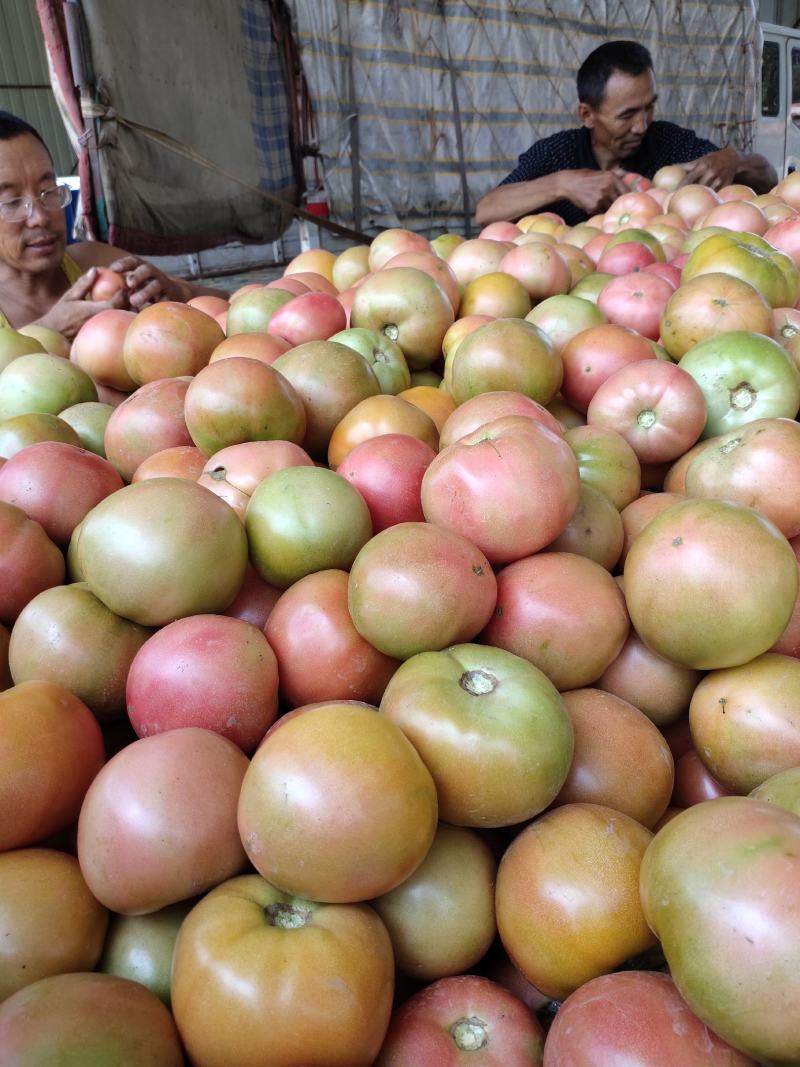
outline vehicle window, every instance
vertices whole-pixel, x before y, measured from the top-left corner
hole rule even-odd
[[[777,42],[768,41],[763,44],[762,61],[762,79],[761,110],[762,116],[773,117],[778,116],[780,109],[779,85],[780,81],[780,49]]]
[[[800,127],[800,48],[793,47],[791,53],[791,84],[792,88],[791,107],[791,117],[794,124]]]

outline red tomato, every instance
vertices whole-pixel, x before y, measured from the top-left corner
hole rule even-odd
[[[399,663],[375,649],[356,631],[347,608],[348,574],[342,570],[329,569],[320,571],[300,579],[286,590],[272,609],[265,629],[266,637],[277,659],[282,697],[293,707],[321,701],[340,700],[356,700],[377,704]]]
[[[95,280],[90,291],[89,298],[93,301],[106,301],[112,299],[120,291],[126,288],[126,282],[124,276],[115,271],[109,269],[99,268],[95,276]]]
[[[734,1049],[715,1034],[688,1008],[668,975],[652,972],[630,971],[601,976],[588,982],[567,998],[556,1015],[547,1037],[543,1067],[620,1067],[623,1063],[632,1067],[739,1067],[756,1067],[755,1061]]]
[[[77,818],[85,794],[104,762],[103,739],[96,719],[81,701],[61,685],[43,681],[28,681],[0,693],[0,809],[6,814],[0,825],[0,851],[27,846],[65,828]]]
[[[165,378],[197,374],[208,362],[212,352],[224,339],[225,335],[218,323],[204,312],[179,302],[161,301],[140,311],[129,327],[123,345],[123,358],[125,367],[133,380],[139,385]]]
[[[544,1035],[539,1024],[517,997],[490,979],[474,975],[461,975],[441,979],[414,995],[395,1013],[382,1050],[374,1067],[407,1067],[412,1064],[434,1064],[438,1067],[541,1067]]]
[[[526,416],[533,419],[555,433],[561,433],[560,423],[545,407],[520,392],[500,391],[482,393],[460,404],[447,419],[440,433],[440,448],[443,449],[470,434],[486,424],[508,416]]]
[[[403,228],[393,227],[381,231],[372,241],[369,247],[368,260],[369,271],[379,270],[395,256],[411,252],[418,252],[429,253],[431,249],[430,242],[422,235]]]
[[[701,672],[676,665],[652,652],[632,629],[619,654],[609,665],[597,681],[596,686],[629,702],[639,709],[659,728],[675,723],[687,712],[694,689],[702,677]]]
[[[0,471],[0,500],[20,507],[33,519],[39,522],[52,540],[61,545],[67,545],[75,528],[95,505],[123,487],[123,481],[111,463],[89,451],[65,443],[52,441],[30,445],[7,461]]]
[[[210,364],[226,358],[236,357],[251,358],[270,364],[274,363],[277,358],[291,347],[288,341],[268,333],[249,333],[234,335],[223,340],[214,350],[209,360]]]
[[[109,418],[104,435],[104,447],[107,458],[119,472],[125,481],[130,481],[139,466],[149,457],[167,448],[193,445],[184,417],[184,406],[188,385],[188,379],[165,378],[139,388],[116,407]]]
[[[543,671],[560,691],[585,686],[596,680],[620,652],[629,631],[629,622],[623,595],[607,570],[590,560],[570,553],[553,552],[538,554],[511,564],[500,572],[497,579],[497,607],[482,636],[484,641],[523,657]]]
[[[164,449],[148,457],[136,469],[130,479],[133,483],[151,478],[162,477],[175,477],[193,481],[199,480],[207,458],[193,445],[180,445]]]
[[[610,322],[632,329],[655,341],[660,337],[660,321],[664,308],[674,291],[674,287],[666,280],[650,272],[640,270],[633,273],[620,275],[609,281],[598,296],[597,307]]]
[[[186,726],[198,726],[226,736],[246,753],[252,752],[275,719],[277,712],[278,667],[274,654],[262,632],[250,623],[221,615],[194,615],[166,625],[144,643],[133,659],[127,676],[126,703],[130,720],[139,738]]]
[[[248,562],[242,584],[236,596],[222,614],[237,618],[254,625],[263,631],[272,609],[280,596],[282,591],[270,585],[260,577],[253,566]]]
[[[676,759],[675,770],[675,786],[672,799],[672,803],[683,809],[723,796],[734,795],[714,777],[702,761],[696,750],[690,747]]]
[[[428,274],[436,281],[448,297],[455,315],[459,314],[459,307],[461,303],[461,292],[457,278],[446,260],[437,255],[433,251],[415,250],[402,251],[382,263],[379,269],[402,267],[413,267],[419,269]]]
[[[423,476],[421,492],[423,510],[427,521],[461,535],[481,549],[492,563],[507,563],[530,555],[551,542],[563,531],[579,503],[580,483],[577,461],[572,450],[560,434],[555,434],[535,420],[522,416],[508,416],[482,426],[439,453]],[[527,492],[518,491],[523,484]]]
[[[355,627],[363,637],[382,652],[400,659],[406,659],[419,652],[437,650],[474,638],[490,619],[497,599],[497,581],[488,561],[481,551],[460,535],[425,523],[402,523],[380,532],[366,543],[357,556],[351,569],[348,593],[348,605]]]
[[[503,257],[514,247],[511,242],[485,238],[474,238],[458,244],[446,258],[462,287],[481,275],[498,271]]]
[[[592,326],[576,335],[566,343],[561,353],[564,369],[564,377],[561,390],[565,399],[576,409],[586,412],[594,394],[602,383],[615,372],[627,364],[656,358],[648,340],[629,328],[610,323],[605,325]]]
[[[578,689],[563,694],[563,701],[572,723],[575,739],[575,751],[569,773],[555,801],[556,805],[577,802],[601,804],[628,815],[650,829],[665,812],[673,791],[674,765],[668,745],[656,726],[632,704],[600,689]]]
[[[336,473],[350,481],[363,496],[367,504],[375,533],[401,522],[420,522],[424,520],[421,499],[421,486],[424,474],[437,454],[423,441],[405,434],[398,433],[369,438],[354,447],[336,469]]]
[[[739,504],[709,500],[686,500],[663,511],[635,538],[624,565],[625,595],[631,620],[640,637],[656,653],[686,668],[711,669],[744,664],[768,649],[780,636],[791,617],[797,593],[798,567],[792,548],[772,523]]]
[[[701,389],[690,375],[672,363],[658,360],[627,365],[615,372],[600,385],[589,404],[587,411],[588,424],[616,431],[630,444],[641,463],[663,463],[677,459],[696,443],[704,429],[706,418],[706,401]]]
[[[415,749],[400,729],[368,705],[355,702],[336,702],[304,706],[277,722],[256,753],[243,783],[239,805],[239,830],[248,855],[256,869],[273,884],[299,897],[336,903],[362,901],[389,891],[414,872],[429,850],[436,830],[437,800],[434,782]]]
[[[138,740],[122,748],[93,780],[81,809],[78,830],[78,856],[85,879],[95,897],[112,910],[124,914],[138,914],[154,911],[212,888],[243,869],[246,860],[236,829],[236,805],[248,762],[238,746],[211,731],[189,727]]]
[[[672,492],[651,492],[639,496],[624,507],[620,513],[624,531],[624,539],[621,560],[623,564],[634,540],[650,521],[673,504],[678,503],[685,499],[684,493]]]
[[[74,857],[51,849],[17,849],[0,854],[0,1002],[22,988],[42,978],[57,974],[93,970],[100,956],[108,921],[108,912],[91,894],[81,874],[78,862]]]
[[[354,904],[319,905],[281,892],[254,874],[226,882],[201,900],[183,922],[176,942],[172,983],[172,1011],[194,1067],[371,1067],[381,1045],[389,1022],[394,984],[394,967],[390,940],[383,924],[369,906]]]
[[[137,384],[126,369],[123,358],[123,344],[128,328],[136,317],[135,313],[127,310],[110,308],[101,311],[86,321],[75,336],[70,352],[70,359],[80,367],[98,384],[126,392],[135,391]]]
[[[675,817],[657,834],[648,850],[641,868],[641,900],[648,923],[659,938],[674,982],[691,1009],[719,1036],[758,1061],[790,1064],[800,1059],[800,1032],[795,1011],[800,995],[800,820],[793,814],[774,805],[743,797],[723,797],[693,806]]]
[[[552,296],[567,293],[572,285],[571,273],[564,259],[554,247],[540,242],[518,245],[508,252],[501,262],[499,270],[510,275],[518,280],[524,287],[533,302],[538,302]],[[530,309],[523,310],[523,316]]]
[[[307,292],[296,297],[278,309],[270,319],[270,332],[285,339],[294,347],[309,342],[325,340],[337,332],[346,328],[347,321],[345,312],[337,298],[324,292]]]
[[[717,438],[687,464],[685,475],[685,489],[687,496],[735,501],[752,508],[774,523],[788,539],[800,535],[800,491],[796,479],[800,466],[800,425],[790,418],[766,418],[756,420]]]
[[[713,776],[734,793],[748,793],[774,774],[800,765],[800,660],[773,653],[767,653],[741,666],[711,672],[702,679],[693,694],[690,709],[690,723],[695,747]]]
[[[168,1010],[154,995],[138,983],[106,974],[72,973],[45,978],[19,991],[0,1006],[0,1047],[9,1064],[46,1064],[56,1053],[65,1062],[89,1064],[100,1056],[108,1063],[136,1067],[183,1067],[184,1059],[176,1027]]]
[[[184,411],[185,420],[192,440],[206,455],[211,456],[227,446],[247,441],[270,440],[286,440],[298,444],[302,442],[306,429],[306,416],[303,402],[289,381],[271,366],[258,360],[235,356],[206,366],[195,376],[187,390]]]
[[[11,624],[30,600],[44,590],[63,583],[65,574],[64,557],[55,544],[50,540],[39,523],[32,520],[18,507],[0,501],[0,620]]]
[[[498,873],[496,900],[498,928],[506,951],[528,980],[550,996],[562,999],[589,979],[608,972],[656,943],[647,925],[639,898],[639,868],[653,834],[628,816],[604,806],[592,804],[570,804],[539,817],[516,837],[502,858]]]

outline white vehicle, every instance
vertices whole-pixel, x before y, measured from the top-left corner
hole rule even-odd
[[[778,25],[761,23],[763,38],[760,117],[757,119],[753,150],[763,155],[772,163],[780,178],[800,168],[800,31]]]

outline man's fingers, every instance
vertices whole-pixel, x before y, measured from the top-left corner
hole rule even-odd
[[[162,291],[162,287],[158,279],[153,279],[147,284],[130,294],[130,306],[139,308],[143,306],[147,303],[157,301]]]
[[[97,268],[92,267],[75,282],[67,291],[63,296],[68,299],[83,299],[90,291],[96,280],[97,274]]]
[[[110,265],[109,269],[118,273],[123,274],[134,270],[140,265],[141,261],[136,256],[126,256],[115,261]]]

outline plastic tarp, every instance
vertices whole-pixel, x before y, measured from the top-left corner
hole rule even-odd
[[[657,116],[691,128],[719,144],[729,140],[738,147],[750,147],[756,113],[760,66],[760,37],[754,0],[635,0],[568,2],[514,0],[287,0],[315,111],[331,214],[361,230],[400,225],[425,231],[462,227],[478,199],[513,169],[519,155],[536,140],[577,123],[575,73],[587,53],[608,39],[636,39],[651,49],[659,93]]]
[[[142,254],[188,253],[234,240],[272,241],[279,236],[289,222],[284,211],[264,199],[256,190],[265,189],[293,203],[296,197],[289,142],[289,116],[282,60],[272,36],[271,10],[266,0],[169,0],[81,0],[92,101],[83,100],[83,114],[96,123],[99,167],[103,202],[98,212],[100,235],[114,244]],[[219,170],[204,167],[198,157],[211,161]],[[172,150],[178,144],[188,155]]]

